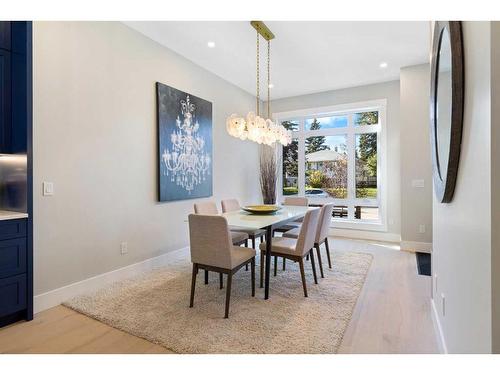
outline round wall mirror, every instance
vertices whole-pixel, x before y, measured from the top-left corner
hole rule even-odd
[[[448,22],[440,21],[435,23],[433,38],[431,66],[431,100],[430,104],[431,120],[431,142],[433,158],[433,175],[435,191],[438,200],[443,203],[451,202],[455,188],[460,153],[463,117],[463,106],[464,78],[462,40],[461,25],[459,21],[452,21]]]

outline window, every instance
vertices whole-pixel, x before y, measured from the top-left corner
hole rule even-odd
[[[380,230],[385,230],[385,201],[383,191],[382,177],[385,172],[382,164],[384,149],[383,135],[384,133],[385,99],[370,102],[275,114],[275,119],[292,132],[292,143],[282,148],[281,196],[295,195],[308,197],[311,204],[320,204],[332,201],[335,206],[332,219],[337,222],[339,227]]]

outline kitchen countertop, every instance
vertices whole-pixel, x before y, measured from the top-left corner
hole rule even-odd
[[[16,219],[27,218],[28,216],[28,214],[26,213],[10,211],[0,210],[0,221],[3,220],[9,220]]]

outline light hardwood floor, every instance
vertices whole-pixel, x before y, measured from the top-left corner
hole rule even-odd
[[[430,295],[430,277],[417,275],[415,255],[407,252],[398,251],[398,246],[378,242],[335,238],[330,241],[337,250],[367,252],[374,255],[374,259],[351,320],[338,353],[437,353],[438,349],[431,318]],[[172,353],[167,349],[108,326],[62,306],[59,306],[36,314],[34,321],[19,323],[0,329],[0,353]]]

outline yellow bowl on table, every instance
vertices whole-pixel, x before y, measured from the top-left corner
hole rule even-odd
[[[276,205],[248,205],[250,206],[246,206],[242,207],[243,210],[253,214],[263,215],[275,213],[281,209],[281,207]]]

